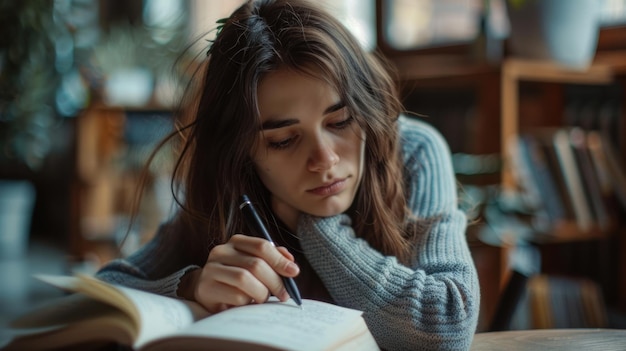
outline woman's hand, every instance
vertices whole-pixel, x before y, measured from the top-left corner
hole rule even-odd
[[[190,272],[184,276],[179,287],[179,296],[198,302],[210,312],[214,313],[219,312],[231,307],[245,305],[251,303],[261,303],[266,302],[271,293],[282,301],[288,300],[289,296],[282,282],[281,276],[294,277],[299,273],[299,268],[294,262],[294,257],[283,247],[275,247],[268,241],[264,239],[240,234],[235,234],[227,243],[215,246],[210,252],[206,263],[203,268]]]

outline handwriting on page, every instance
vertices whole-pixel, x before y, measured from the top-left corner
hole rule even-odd
[[[236,323],[240,325],[246,324],[255,325],[258,323],[273,325],[283,324],[288,325],[291,330],[317,334],[326,332],[330,327],[344,322],[346,315],[345,311],[341,310],[339,312],[335,309],[323,305],[315,306],[315,309],[309,304],[303,309],[290,305],[283,305],[282,308],[275,308],[270,312],[264,313],[250,314],[246,316],[234,315],[229,319],[229,323]]]
[[[248,341],[277,346],[290,344],[293,349],[312,349],[321,348],[326,343],[345,331],[347,325],[349,326],[360,317],[360,312],[305,299],[302,310],[293,304],[271,302],[259,305],[250,305],[243,308],[235,308],[215,315],[199,322],[184,332],[186,335],[211,336]]]

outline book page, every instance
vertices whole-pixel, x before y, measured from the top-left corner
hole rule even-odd
[[[235,340],[271,346],[284,349],[303,350],[324,349],[344,338],[346,334],[357,333],[360,326],[362,333],[365,328],[360,311],[345,308],[322,302],[304,299],[302,310],[292,302],[284,303],[274,301],[256,305],[249,305],[230,309],[207,318],[176,334],[177,337],[210,337]]]
[[[129,314],[131,318],[138,317],[138,333],[134,345],[138,347],[156,337],[179,330],[191,324],[199,318],[206,316],[208,312],[203,315],[190,303],[180,300],[104,282],[92,277],[84,276],[77,277],[40,275],[39,279],[57,287],[71,291],[79,292],[105,303],[119,308]]]
[[[140,330],[134,345],[138,348],[145,343],[164,334],[170,333],[184,328],[190,325],[195,321],[196,317],[192,308],[186,303],[180,300],[142,291],[119,286],[115,286],[118,290],[128,298],[137,307],[141,322]]]

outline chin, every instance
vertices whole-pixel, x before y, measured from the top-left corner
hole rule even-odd
[[[352,197],[349,199],[333,198],[325,199],[320,205],[305,211],[315,216],[320,217],[329,217],[337,215],[343,213],[349,209],[352,203],[353,199]]]
[[[330,210],[326,211],[309,211],[310,214],[317,217],[331,217],[342,213],[345,211],[334,210]]]

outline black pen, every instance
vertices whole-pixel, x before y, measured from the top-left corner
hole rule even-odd
[[[270,235],[247,195],[242,195],[242,202],[239,207],[243,214],[246,223],[249,229],[250,230],[257,235],[261,236],[267,240],[273,245],[275,245]],[[287,277],[281,276],[284,285],[290,297],[294,300],[297,305],[301,307],[302,303],[300,293],[294,281],[291,277]]]

